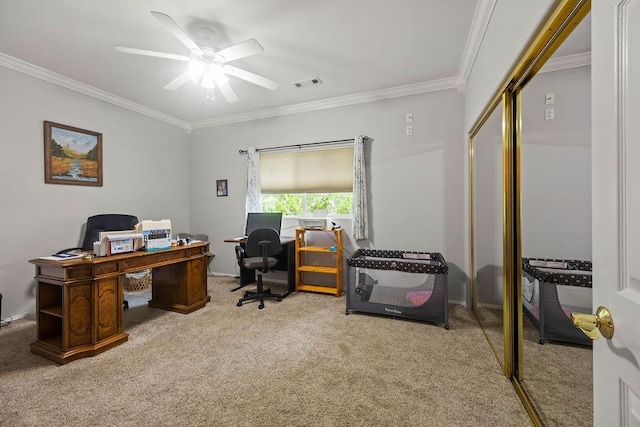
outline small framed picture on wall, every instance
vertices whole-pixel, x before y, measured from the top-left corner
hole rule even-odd
[[[217,195],[218,197],[227,196],[228,194],[227,180],[225,179],[223,180],[218,180],[216,181]]]

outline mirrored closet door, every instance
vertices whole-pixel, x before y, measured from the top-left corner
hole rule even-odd
[[[474,268],[473,277],[474,283],[473,308],[499,363],[504,369],[503,296],[504,270],[503,265],[503,243],[502,158],[502,128],[503,110],[501,102],[494,109],[470,141],[472,153],[470,159],[472,173],[473,217],[474,242],[473,249]]]
[[[470,131],[469,147],[472,290],[472,307],[505,374],[510,379],[536,425],[592,425],[592,371],[590,343],[572,328],[571,311],[590,312],[591,222],[590,29],[588,0],[562,0],[556,4],[492,99]],[[550,272],[556,279],[547,281]]]
[[[589,313],[592,309],[590,281],[591,266],[591,114],[590,19],[588,15],[520,92],[520,188],[521,252],[524,259],[522,277],[522,349],[523,359],[520,375],[522,385],[546,425],[592,425],[592,361],[591,340],[572,324],[571,313],[575,311]],[[544,280],[551,272],[555,278]],[[578,393],[580,398],[567,398]]]

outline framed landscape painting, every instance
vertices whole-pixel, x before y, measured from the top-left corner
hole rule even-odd
[[[102,134],[61,124],[45,121],[44,126],[45,176],[45,183],[56,184],[93,186],[103,186],[102,159]]]

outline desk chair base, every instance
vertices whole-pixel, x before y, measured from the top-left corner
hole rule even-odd
[[[278,301],[282,301],[283,296],[279,294],[272,294],[270,289],[266,289],[268,290],[254,292],[250,291],[245,292],[244,296],[238,301],[237,306],[241,307],[245,301],[258,300],[259,302],[258,308],[263,310],[264,306],[264,298],[274,298]]]

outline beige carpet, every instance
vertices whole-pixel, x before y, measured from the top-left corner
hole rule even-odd
[[[345,315],[345,297],[307,293],[293,294],[281,302],[267,301],[265,309],[259,310],[254,302],[238,308],[235,303],[241,294],[228,292],[238,283],[235,279],[209,277],[209,292],[213,300],[204,308],[187,315],[136,306],[125,313],[125,330],[130,334],[128,342],[102,354],[60,366],[30,352],[29,345],[35,338],[35,321],[24,319],[0,329],[0,425],[5,426],[429,426],[532,426],[509,381],[503,375],[473,314],[460,306],[450,305],[450,330],[428,324],[361,314]]]
[[[530,397],[546,426],[593,426],[593,383],[592,379],[593,367],[593,355],[590,347],[550,342],[539,344],[539,333],[527,317],[523,316],[524,378],[522,382],[524,388]],[[497,354],[503,355],[502,310],[482,308],[478,310],[478,318],[482,324],[489,340]]]

